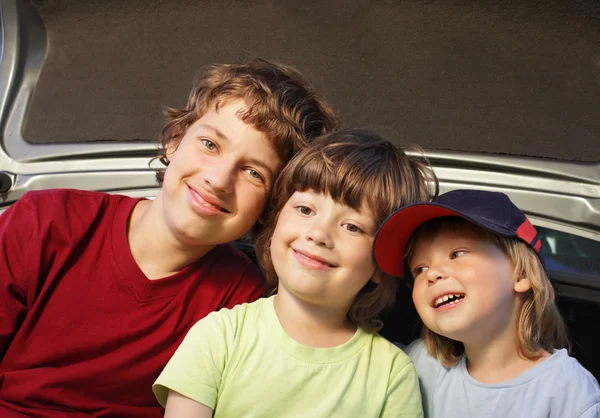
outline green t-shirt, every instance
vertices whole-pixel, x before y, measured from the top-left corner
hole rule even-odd
[[[334,348],[312,348],[298,343],[285,333],[276,315],[272,297],[212,313],[194,325],[153,386],[154,392],[164,407],[169,389],[195,400],[213,409],[215,417],[423,417],[418,379],[410,358],[398,348],[377,334],[370,334],[360,328],[348,342]]]

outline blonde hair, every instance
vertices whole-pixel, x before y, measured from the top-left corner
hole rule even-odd
[[[407,247],[406,261],[411,259],[417,242],[426,239],[430,238],[443,228],[469,229],[481,236],[490,240],[502,250],[514,266],[514,278],[523,277],[529,279],[532,288],[521,295],[521,306],[517,324],[518,348],[520,354],[526,359],[535,360],[541,356],[543,351],[551,352],[557,348],[569,347],[565,325],[555,303],[555,293],[553,287],[537,254],[532,248],[517,238],[505,237],[492,233],[475,225],[464,219],[457,217],[446,217],[432,220],[422,225],[413,235]],[[428,353],[439,360],[444,366],[451,367],[457,364],[464,352],[464,345],[460,342],[435,333],[423,325],[422,336],[426,344]]]
[[[243,100],[248,108],[240,115],[240,119],[262,132],[272,141],[279,156],[284,164],[311,139],[337,128],[339,124],[339,119],[330,106],[318,96],[309,84],[295,68],[282,64],[261,59],[254,59],[245,64],[212,65],[201,69],[189,97],[185,109],[165,108],[165,123],[161,132],[160,147],[157,158],[166,166],[170,163],[165,152],[170,144],[178,144],[184,135],[188,127],[212,109],[217,110],[229,101],[237,99]],[[161,168],[157,173],[157,181],[162,185],[165,170]]]
[[[408,157],[403,151],[373,132],[360,129],[347,129],[327,134],[314,140],[309,146],[292,159],[283,170],[274,187],[265,222],[256,240],[257,257],[264,270],[270,294],[276,293],[278,280],[271,258],[270,243],[281,210],[294,192],[308,190],[329,195],[333,199],[357,210],[365,203],[375,216],[378,225],[394,211],[404,205],[429,200],[437,194],[437,179],[429,166],[415,158]],[[381,281],[377,284],[370,280],[356,297],[348,311],[348,320],[370,331],[378,331],[382,325],[378,315],[394,303],[398,279],[376,270],[375,274]]]

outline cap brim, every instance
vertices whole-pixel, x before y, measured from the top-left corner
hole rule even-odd
[[[443,205],[435,203],[420,203],[407,206],[395,212],[384,221],[376,234],[374,243],[373,252],[374,258],[377,265],[384,273],[400,277],[404,277],[404,258],[408,241],[412,235],[421,225],[430,220],[442,217],[453,216],[464,218],[472,222],[469,218]]]

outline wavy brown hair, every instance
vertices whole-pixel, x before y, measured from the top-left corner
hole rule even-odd
[[[430,200],[437,194],[438,186],[437,179],[426,161],[407,156],[403,149],[396,148],[392,143],[369,131],[360,129],[347,129],[327,134],[312,141],[304,150],[294,157],[284,169],[275,184],[267,210],[267,220],[256,240],[257,257],[264,270],[270,295],[277,292],[278,280],[271,258],[270,243],[281,210],[294,192],[307,190],[328,195],[336,201],[359,211],[365,203],[375,216],[378,226],[394,211],[404,205]],[[382,325],[379,314],[394,303],[398,278],[375,271],[380,283],[370,280],[355,298],[348,312],[348,320],[372,332],[378,331]]]
[[[410,260],[419,241],[432,239],[434,235],[444,228],[450,228],[451,230],[468,229],[494,243],[508,258],[514,266],[513,275],[514,280],[520,277],[528,278],[531,284],[531,289],[520,295],[520,312],[517,323],[518,348],[520,355],[527,359],[536,360],[541,356],[543,351],[551,352],[558,348],[568,347],[566,327],[555,303],[555,292],[542,264],[539,257],[533,249],[517,238],[505,237],[489,232],[460,217],[443,217],[428,222],[422,225],[415,233],[408,244],[406,260]],[[460,342],[435,333],[424,325],[422,335],[430,355],[436,358],[446,367],[453,367],[458,363],[464,352],[464,345]]]
[[[290,66],[258,58],[243,64],[230,64],[214,65],[203,68],[199,73],[184,109],[166,108],[164,112],[166,121],[161,131],[160,147],[157,157],[166,167],[170,164],[165,151],[170,144],[178,144],[189,126],[211,110],[217,110],[229,101],[237,99],[243,100],[247,107],[239,116],[241,120],[251,125],[272,140],[279,156],[284,164],[311,139],[337,128],[339,124],[338,117],[324,99],[318,96],[299,71]],[[157,181],[162,185],[165,169],[157,171]]]

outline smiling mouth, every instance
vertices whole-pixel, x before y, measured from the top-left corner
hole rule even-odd
[[[466,294],[462,294],[458,293],[456,294],[448,294],[438,298],[434,301],[433,300],[432,306],[435,308],[439,308],[444,306],[455,305],[457,304],[464,299],[465,295]]]
[[[325,261],[309,255],[296,250],[293,250],[296,258],[299,262],[307,267],[318,270],[322,270],[337,267]]]
[[[198,202],[199,203],[203,206],[210,208],[216,209],[224,213],[229,213],[231,212],[222,207],[218,205],[209,202],[204,199],[197,191],[190,187],[188,187],[191,192],[196,198]]]

